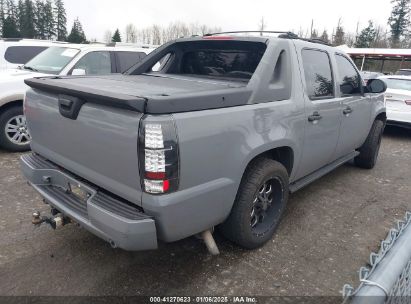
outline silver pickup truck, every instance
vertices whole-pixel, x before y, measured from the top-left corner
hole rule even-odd
[[[259,37],[219,34],[177,40],[163,45],[123,75],[87,77],[47,77],[25,80],[31,89],[27,92],[24,105],[33,153],[21,157],[23,175],[52,208],[52,218],[34,214],[33,223],[49,222],[55,228],[73,221],[113,245],[128,250],[156,249],[158,240],[170,242],[202,233],[209,248],[213,249],[212,231],[215,226],[226,237],[240,246],[251,249],[261,246],[272,237],[287,203],[289,195],[341,165],[353,159],[358,166],[369,169],[375,166],[386,118],[383,93],[387,87],[381,80],[371,80],[365,86],[355,65],[342,51],[319,42],[302,39],[290,33],[281,33],[278,37],[266,36]]]

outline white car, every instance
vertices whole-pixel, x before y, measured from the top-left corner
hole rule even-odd
[[[43,51],[49,47],[68,43],[62,42],[58,42],[45,40],[29,39],[9,38],[0,39],[0,71],[15,68],[21,65],[26,63]]]
[[[387,122],[388,124],[401,126],[411,128],[411,76],[393,75],[389,76],[383,76],[378,78],[382,80],[387,84],[387,89],[385,93],[385,97],[387,112]]]
[[[26,122],[23,113],[23,101],[25,93],[28,87],[24,84],[25,79],[42,76],[63,75],[101,75],[115,73],[122,73],[138,62],[155,48],[149,47],[126,47],[94,45],[67,45],[55,46],[48,48],[24,65],[18,68],[0,72],[0,146],[10,151],[24,151],[30,149],[30,136],[26,127]]]

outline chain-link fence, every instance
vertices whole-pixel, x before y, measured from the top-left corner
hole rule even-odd
[[[411,304],[411,213],[407,212],[404,220],[397,222],[396,228],[390,230],[386,239],[381,242],[379,253],[371,253],[369,263],[372,268],[362,267],[359,272],[360,285],[355,289],[347,283],[343,288],[344,303],[350,303],[355,304],[360,303]]]
[[[390,293],[387,302],[387,304],[407,304],[411,303],[411,260],[410,260],[407,265],[406,267],[398,279]]]

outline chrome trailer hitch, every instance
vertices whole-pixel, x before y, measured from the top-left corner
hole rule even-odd
[[[41,215],[39,211],[35,211],[32,215],[32,224],[39,226],[43,223],[49,224],[53,229],[57,229],[71,222],[71,219],[62,215],[57,209],[52,208],[51,211],[52,217],[42,216]]]

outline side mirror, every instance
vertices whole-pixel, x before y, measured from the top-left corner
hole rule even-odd
[[[353,85],[350,82],[346,82],[341,85],[340,86],[340,90],[343,95],[345,95],[352,94],[352,93],[354,89]]]
[[[72,73],[71,74],[71,75],[76,76],[85,76],[86,74],[86,70],[82,69],[73,69]]]
[[[386,91],[387,87],[386,83],[383,81],[379,79],[370,79],[367,83],[366,87],[366,91],[369,93],[382,93]]]

